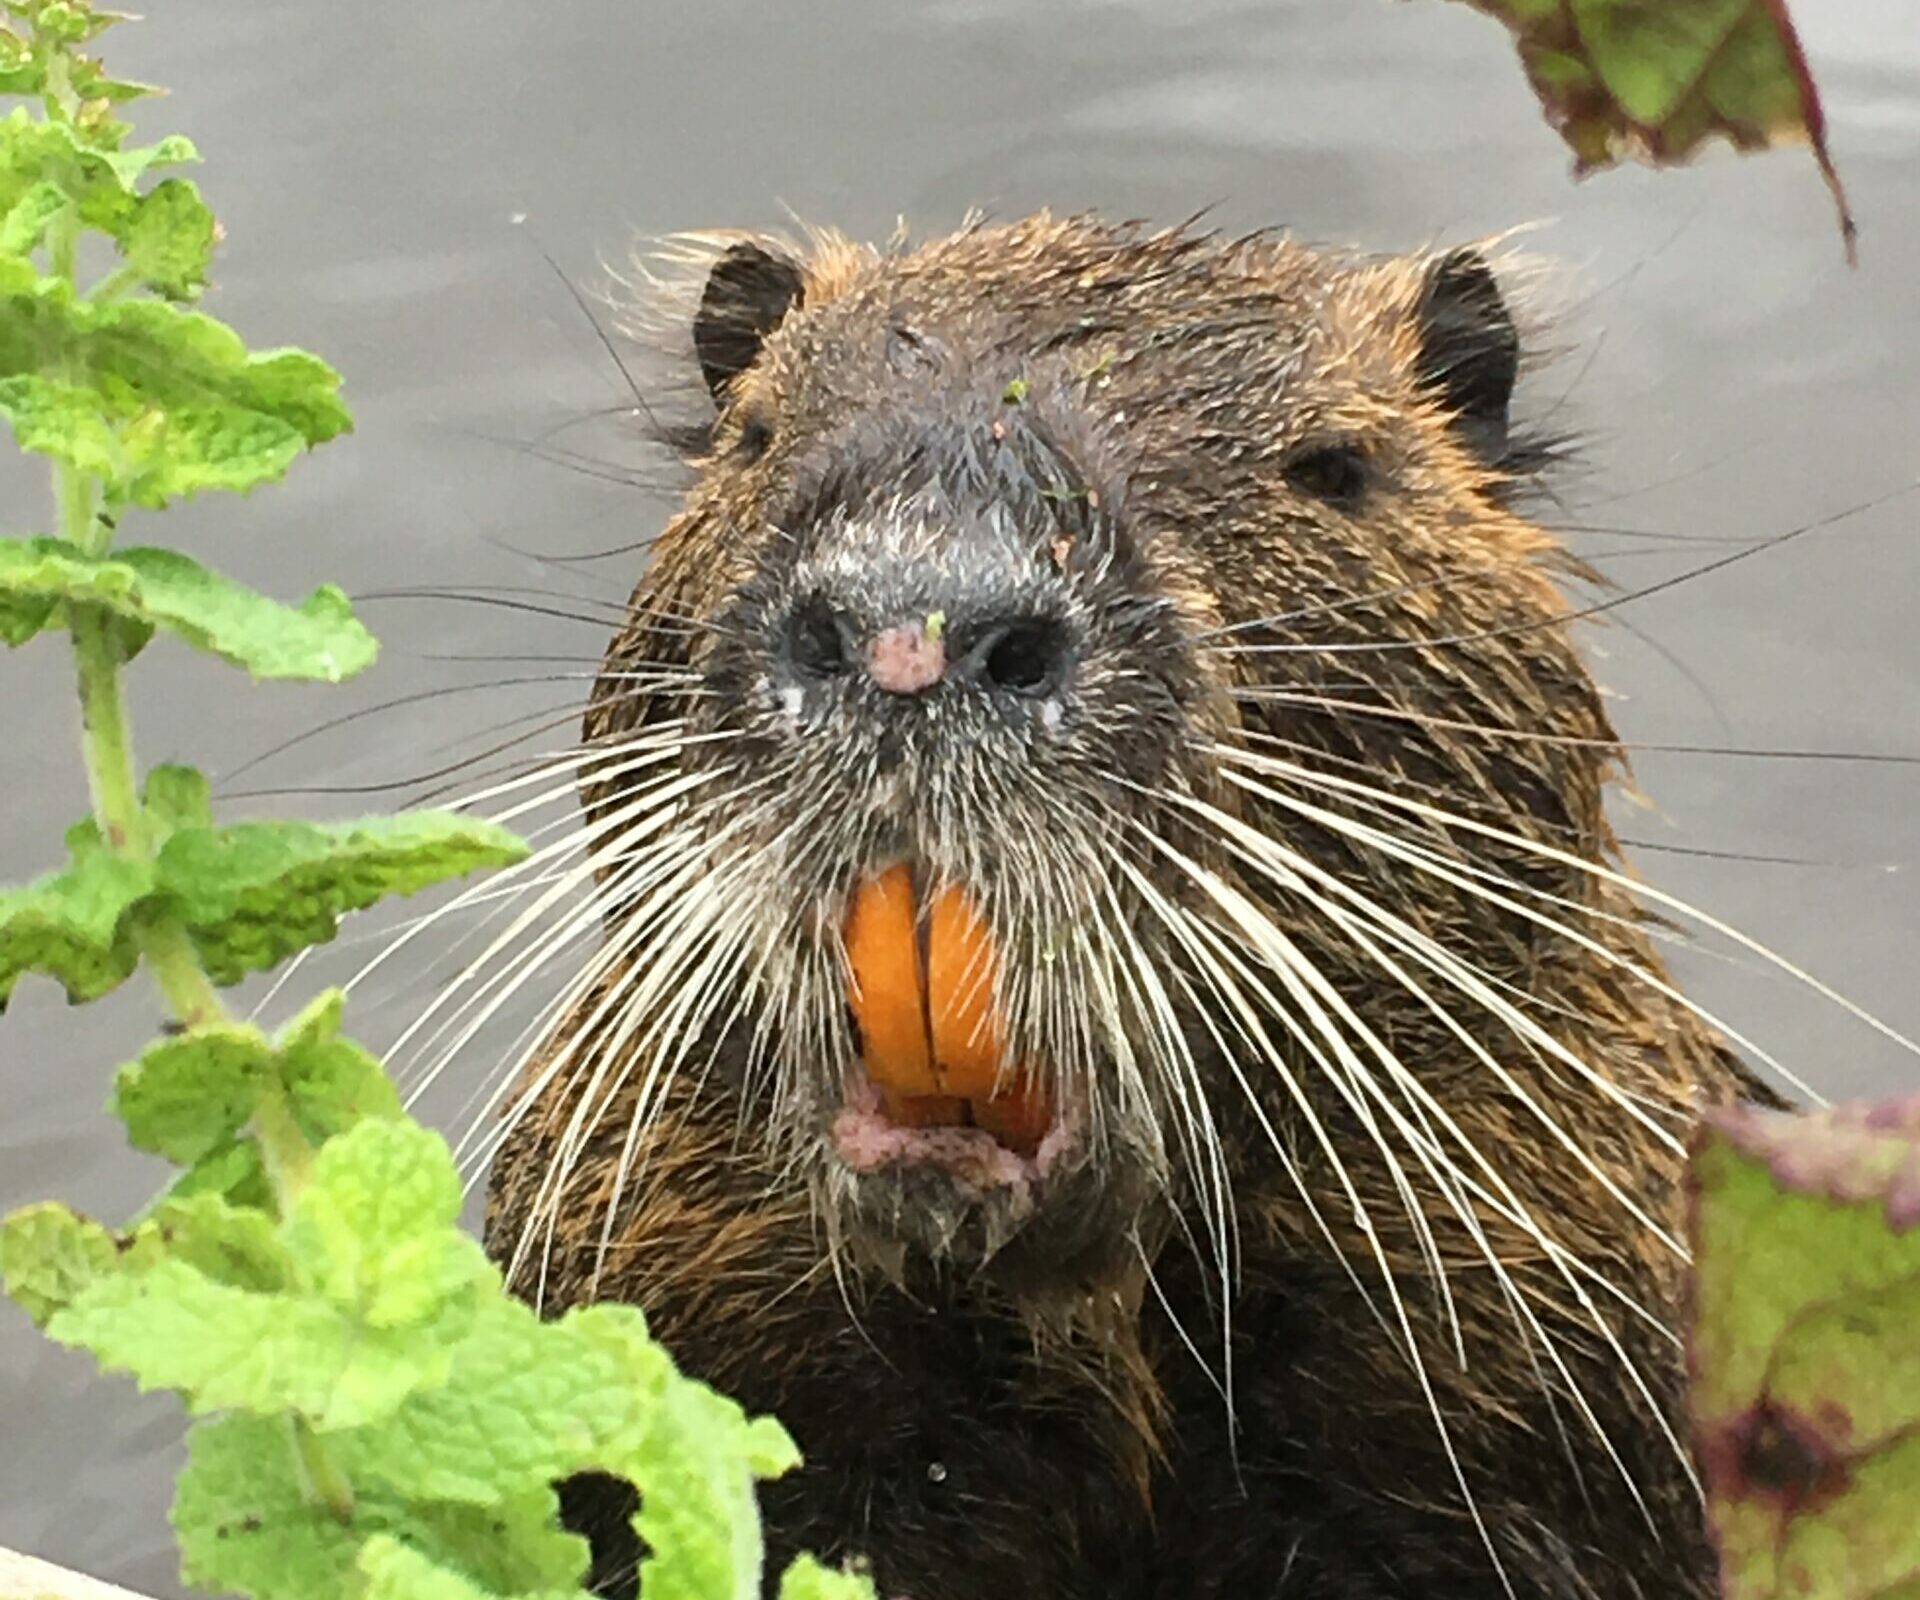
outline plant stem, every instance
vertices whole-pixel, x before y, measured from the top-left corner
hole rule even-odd
[[[69,614],[82,716],[82,750],[95,822],[111,850],[133,859],[152,863],[160,848],[142,802],[121,675],[127,656],[119,619],[105,606],[75,604]],[[229,1015],[181,920],[163,910],[142,919],[136,933],[140,952],[172,1012],[189,1028],[227,1020]],[[258,1143],[280,1217],[285,1218],[308,1178],[315,1152],[295,1118],[283,1084],[269,1080],[256,1106],[250,1129]],[[58,460],[53,469],[58,532],[65,541],[96,561],[110,554],[113,528],[99,512],[96,481],[69,461]],[[290,1440],[307,1493],[344,1523],[352,1518],[355,1504],[353,1487],[305,1418],[289,1416]],[[45,245],[52,273],[76,289],[81,219],[77,202],[70,201],[48,226]],[[66,52],[54,49],[48,65],[46,105],[56,119],[71,121],[78,108]],[[138,286],[138,274],[125,267],[106,275],[91,298],[102,304]],[[68,381],[81,381],[84,373],[66,372]]]
[[[313,1150],[295,1119],[283,1088],[277,1083],[271,1083],[264,1091],[256,1107],[252,1128],[261,1150],[271,1184],[283,1215],[305,1184],[312,1165]]]
[[[309,1490],[341,1522],[351,1521],[355,1504],[352,1487],[328,1455],[323,1443],[308,1423],[297,1417],[289,1417],[294,1452]]]

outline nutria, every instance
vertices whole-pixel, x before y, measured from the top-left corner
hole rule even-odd
[[[597,1298],[639,1303],[683,1366],[789,1425],[807,1465],[763,1494],[771,1551],[869,1560],[882,1595],[929,1600],[1705,1596],[1712,1570],[1681,1418],[1682,1147],[1701,1102],[1764,1092],[1668,982],[1602,806],[1620,751],[1569,624],[1585,572],[1527,512],[1555,449],[1512,421],[1524,343],[1487,249],[1362,259],[1297,244],[1039,217],[871,251],[830,236],[714,243],[690,331],[712,412],[686,447],[693,486],[648,558],[587,713],[583,790],[605,937],[540,1051],[492,1175],[490,1240],[520,1289],[550,1311]],[[593,1536],[600,1593],[632,1592],[631,1490],[590,1479],[566,1486],[568,1517]]]

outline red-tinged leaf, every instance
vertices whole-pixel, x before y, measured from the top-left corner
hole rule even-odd
[[[1659,166],[1685,162],[1711,139],[1724,138],[1744,152],[1797,142],[1809,146],[1835,203],[1849,260],[1853,259],[1855,225],[1844,189],[1826,145],[1824,109],[1784,0],[1467,0],[1507,24],[1548,120],[1573,150],[1578,175],[1631,158]]]
[[[1728,1600],[1881,1600],[1920,1593],[1920,1348],[1920,1098],[1802,1115],[1751,1108],[1714,1112],[1695,1155],[1693,1235],[1697,1259],[1692,1353],[1694,1428]]]

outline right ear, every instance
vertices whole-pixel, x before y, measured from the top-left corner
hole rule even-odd
[[[755,243],[745,242],[732,245],[711,269],[693,325],[693,341],[707,385],[717,404],[724,406],[732,381],[755,361],[766,339],[804,295],[804,280],[798,264]]]

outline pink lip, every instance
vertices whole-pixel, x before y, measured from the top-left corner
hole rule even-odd
[[[981,1128],[959,1126],[914,1128],[901,1126],[885,1116],[878,1089],[868,1082],[850,1086],[847,1106],[835,1117],[831,1136],[841,1158],[853,1171],[866,1174],[891,1166],[936,1166],[981,1194],[996,1189],[1013,1189],[1024,1197],[1047,1176],[1078,1138],[1076,1120],[1063,1115],[1047,1132],[1032,1157],[1021,1156]]]

